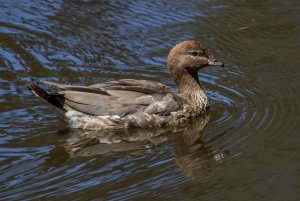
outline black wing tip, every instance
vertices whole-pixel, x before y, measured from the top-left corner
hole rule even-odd
[[[30,90],[34,90],[34,89],[36,85],[37,84],[31,83],[27,83],[25,86]]]
[[[47,101],[48,101],[50,94],[45,90],[38,86],[37,84],[33,83],[27,83],[25,86],[30,90],[37,96]]]
[[[54,106],[62,109],[63,105],[63,99],[59,96],[61,95],[56,94],[52,94],[48,92],[34,83],[27,83],[25,86],[30,90],[31,90],[33,94],[34,94],[40,98],[48,103],[49,103]]]

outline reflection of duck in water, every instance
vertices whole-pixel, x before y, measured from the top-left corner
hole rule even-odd
[[[186,130],[180,135],[176,138],[174,147],[173,152],[176,157],[176,163],[180,170],[186,174],[186,175],[195,177],[203,175],[208,172],[212,170],[213,167],[217,165],[219,161],[229,155],[229,150],[223,151],[215,151],[217,150],[212,151],[210,146],[208,146],[203,142],[202,138],[202,134],[201,132],[205,125],[203,122],[195,121],[193,125],[192,124],[190,129]]]
[[[168,125],[177,125],[199,116],[207,111],[209,105],[208,98],[203,89],[198,79],[198,70],[207,66],[223,66],[223,63],[217,62],[204,46],[203,44],[193,41],[185,41],[173,47],[169,54],[167,66],[171,73],[174,80],[180,89],[180,93],[175,92],[167,86],[163,84],[144,80],[124,79],[117,81],[113,81],[92,85],[87,87],[83,86],[73,86],[44,81],[44,83],[49,85],[57,91],[50,93],[35,84],[31,83],[26,85],[33,93],[42,99],[65,112],[65,115],[73,127],[94,130],[108,130],[122,128],[140,127],[145,128],[160,127]]]
[[[101,155],[112,152],[122,153],[128,155],[138,155],[146,153],[154,149],[158,145],[170,142],[176,142],[172,151],[175,156],[175,161],[180,170],[189,176],[199,176],[211,170],[218,162],[218,161],[227,156],[230,152],[222,152],[212,151],[210,147],[205,145],[201,139],[202,137],[201,131],[209,121],[209,115],[204,115],[203,117],[197,118],[189,125],[185,127],[180,127],[153,129],[122,129],[112,132],[101,132],[81,130],[76,129],[72,131],[64,146],[65,150],[71,157]],[[57,161],[57,155],[52,157]],[[58,151],[61,153],[62,150]]]

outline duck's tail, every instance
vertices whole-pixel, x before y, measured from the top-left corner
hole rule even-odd
[[[38,97],[50,104],[61,109],[62,109],[64,104],[63,105],[63,100],[61,96],[62,95],[50,93],[45,90],[37,85],[33,83],[29,83],[25,86],[30,90],[31,90],[33,94],[34,94]]]

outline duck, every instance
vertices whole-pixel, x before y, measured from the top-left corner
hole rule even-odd
[[[174,81],[179,89],[179,93],[164,84],[147,80],[129,79],[122,79],[95,84],[88,86],[77,86],[49,81],[39,81],[49,86],[52,90],[46,90],[37,83],[31,82],[25,85],[31,92],[42,100],[60,110],[64,117],[72,128],[78,128],[90,130],[113,130],[123,128],[155,128],[167,126],[175,126],[185,124],[193,119],[206,113],[209,109],[209,101],[203,87],[198,78],[198,71],[204,67],[215,66],[224,67],[224,63],[216,60],[210,52],[202,42],[191,40],[186,40],[174,46],[170,51],[167,58],[167,67]]]

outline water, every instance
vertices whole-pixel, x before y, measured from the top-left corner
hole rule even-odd
[[[299,138],[300,106],[300,36],[299,1],[294,0],[286,1],[273,0],[261,1],[256,0],[231,1],[227,0],[179,1],[61,1],[9,1],[1,0],[0,5],[0,131],[0,200],[7,200],[206,200],[299,200],[300,178],[300,142]],[[42,79],[85,85],[122,78],[138,78],[162,82],[176,88],[166,68],[166,55],[173,45],[185,39],[204,40],[217,58],[227,64],[225,68],[207,68],[200,71],[200,77],[212,104],[211,113],[182,128],[144,129],[131,129],[105,133],[72,130],[60,119],[52,109],[32,95],[24,86],[27,82]]]

